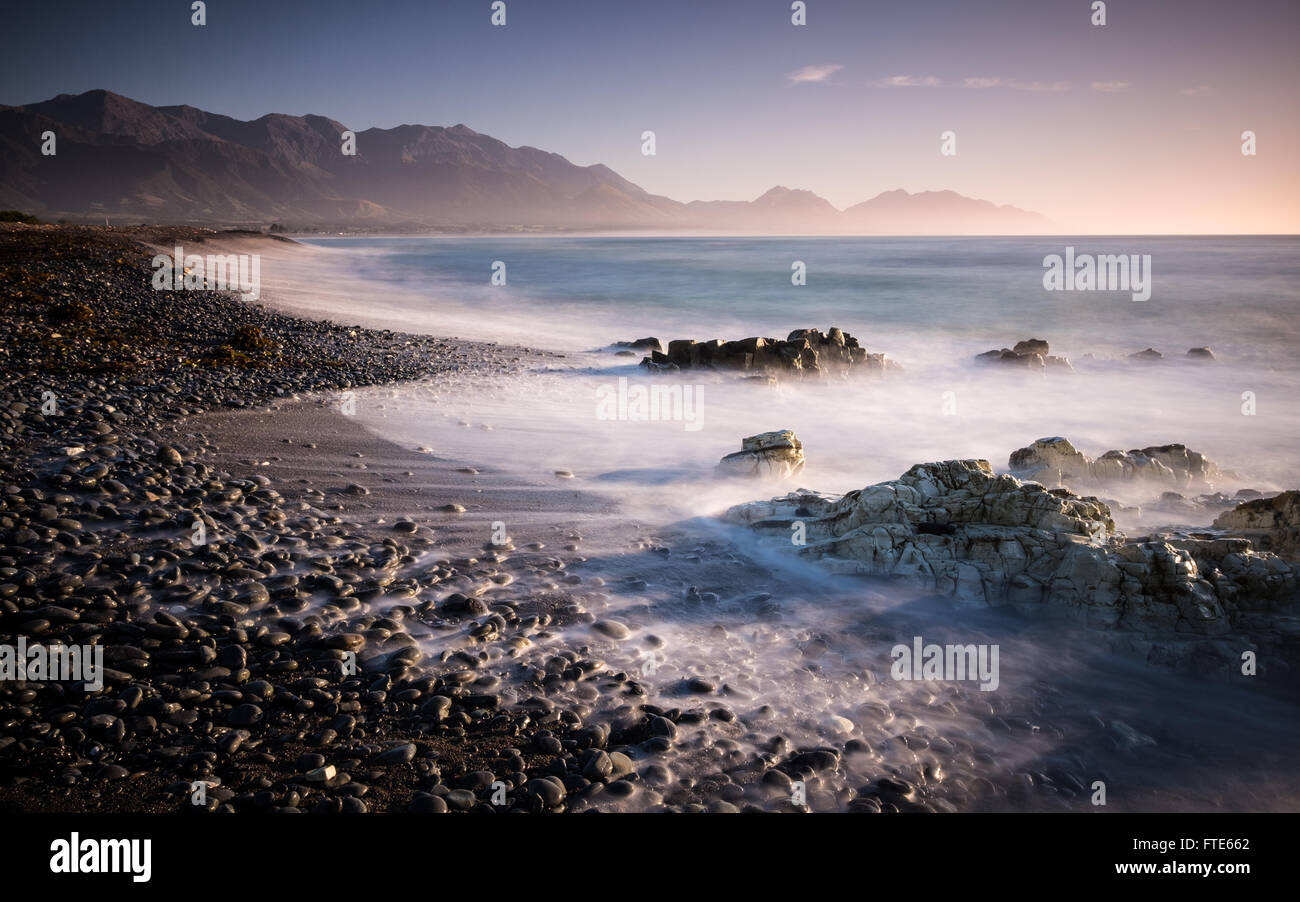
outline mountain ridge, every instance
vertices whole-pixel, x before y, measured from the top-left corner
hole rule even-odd
[[[244,121],[184,104],[155,107],[99,88],[20,106],[0,106],[0,207],[19,208],[45,218],[144,220],[155,222],[285,223],[297,229],[368,227],[597,230],[711,230],[763,234],[1011,234],[1043,232],[1053,225],[1039,214],[943,190],[912,193],[897,188],[841,210],[810,190],[776,186],[751,201],[678,201],[646,191],[602,163],[578,166],[559,154],[526,145],[514,147],[461,123],[449,127],[412,124],[356,131],[356,156],[345,156],[340,150],[344,125],[326,116],[271,113]],[[47,158],[39,151],[43,131],[55,131],[58,153]]]

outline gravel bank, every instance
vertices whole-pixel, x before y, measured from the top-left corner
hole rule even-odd
[[[204,462],[217,448],[190,423],[208,411],[250,408],[302,394],[431,376],[472,367],[487,372],[516,369],[532,352],[290,318],[218,292],[157,292],[150,287],[149,246],[180,242],[203,253],[224,252],[231,236],[196,230],[6,227],[0,233],[4,382],[0,405],[0,636],[6,643],[100,645],[106,649],[105,689],[90,693],[76,683],[6,681],[0,685],[0,807],[10,810],[156,811],[228,808],[345,811],[473,807],[447,785],[491,767],[503,775],[541,764],[536,748],[516,749],[529,715],[497,713],[490,694],[465,685],[463,663],[443,676],[425,674],[402,624],[432,611],[419,583],[395,574],[432,535],[408,520],[386,526],[382,538],[357,534],[332,511],[286,500],[253,465],[226,469]],[[342,662],[367,646],[383,652],[347,677]],[[190,804],[194,780],[210,787],[206,806]],[[383,617],[364,613],[379,596],[395,603]],[[356,482],[339,486],[344,499],[370,492]],[[519,779],[510,789],[521,806],[528,802]],[[530,734],[555,735],[537,718]],[[455,573],[445,565],[428,585]],[[195,545],[196,522],[210,534]],[[243,246],[261,239],[233,236]]]

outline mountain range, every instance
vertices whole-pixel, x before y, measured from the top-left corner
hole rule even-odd
[[[155,107],[101,89],[21,106],[0,106],[0,208],[18,209],[47,219],[260,226],[277,223],[289,229],[431,230],[436,229],[698,230],[748,234],[1019,234],[1050,232],[1052,223],[1038,214],[945,191],[889,191],[841,211],[811,191],[775,187],[753,201],[679,201],[647,192],[604,165],[578,166],[557,154],[526,146],[514,147],[462,125],[449,127],[410,125],[356,132],[354,156],[341,152],[344,125],[326,117],[271,114],[247,122],[184,105]],[[54,132],[56,154],[42,154],[42,134]]]

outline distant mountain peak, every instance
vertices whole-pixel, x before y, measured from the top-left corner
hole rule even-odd
[[[770,189],[758,198],[757,201],[795,198],[824,200],[810,190],[797,188],[790,188],[786,186],[779,185]]]

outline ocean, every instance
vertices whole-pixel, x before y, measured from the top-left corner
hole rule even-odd
[[[340,293],[318,311],[396,329],[520,344],[564,352],[569,365],[520,387],[516,405],[494,387],[477,412],[500,429],[524,431],[542,466],[572,469],[577,453],[594,469],[697,469],[711,465],[749,433],[792,427],[805,443],[810,486],[838,492],[896,476],[917,461],[973,456],[1003,467],[1010,452],[1042,436],[1063,435],[1091,457],[1106,451],[1182,442],[1241,475],[1244,485],[1268,489],[1291,481],[1297,462],[1293,439],[1300,424],[1300,358],[1295,354],[1300,306],[1300,241],[1293,237],[921,238],[845,238],[421,237],[314,239]],[[870,351],[887,353],[903,370],[886,380],[763,388],[692,373],[677,378],[700,387],[703,427],[689,432],[674,422],[609,424],[595,417],[597,394],[615,388],[619,377],[645,381],[635,358],[615,357],[608,346],[633,339],[784,337],[795,328],[845,329]],[[1074,253],[1150,255],[1150,300],[1136,302],[1129,291],[1047,291],[1043,282],[1046,255]],[[975,354],[1030,338],[1045,339],[1074,365],[1073,373],[1008,372],[974,362]],[[1189,348],[1210,346],[1218,360],[1208,365],[1185,357]],[[1150,346],[1165,356],[1152,364],[1127,357]],[[795,262],[805,265],[805,285],[791,284]],[[495,263],[505,284],[491,285]],[[422,445],[430,437],[401,436]],[[590,456],[593,442],[605,459]]]
[[[877,239],[489,237],[312,239],[316,251],[267,262],[267,290],[291,310],[369,326],[522,345],[555,352],[509,377],[461,376],[355,391],[355,415],[366,428],[400,445],[508,477],[512,484],[601,497],[600,513],[489,509],[470,497],[470,525],[548,534],[582,552],[563,581],[544,574],[520,591],[569,597],[589,615],[627,624],[630,638],[616,641],[580,622],[539,632],[535,653],[593,653],[643,684],[637,703],[696,709],[720,730],[692,729],[663,761],[677,786],[726,785],[728,767],[748,755],[858,742],[841,775],[814,787],[813,810],[844,809],[859,782],[884,772],[937,786],[944,809],[1085,807],[1099,780],[1110,787],[1112,810],[1288,809],[1299,790],[1290,751],[1295,740],[1293,707],[1262,692],[1176,675],[1117,653],[1094,631],[1040,624],[996,610],[958,610],[909,586],[838,578],[784,555],[765,553],[716,517],[729,506],[802,488],[837,494],[899,476],[917,462],[978,457],[1005,471],[1010,453],[1042,436],[1063,435],[1087,454],[1181,442],[1224,467],[1223,491],[1296,487],[1300,375],[1295,351],[1300,294],[1295,238]],[[615,344],[636,339],[784,337],[793,329],[839,327],[902,366],[880,378],[817,379],[771,385],[717,373],[647,374]],[[922,639],[1001,650],[997,692],[966,683],[890,680],[891,650]],[[1151,298],[1135,302],[1127,291],[1047,291],[1043,258],[1073,253],[1150,255]],[[713,466],[746,435],[792,428],[802,441],[808,465],[783,486],[719,480]],[[974,355],[1030,338],[1046,339],[1073,367],[1039,372],[976,363]],[[656,386],[689,389],[692,406],[658,419],[626,419],[628,392]],[[1207,526],[1215,512],[1174,514],[1129,512],[1126,528]],[[427,654],[444,657],[471,647],[456,631],[422,639]],[[627,705],[587,712],[593,723],[629,717]],[[1189,359],[1187,350],[1211,346],[1214,362]],[[1152,362],[1128,357],[1150,346],[1165,356]],[[791,284],[794,263],[804,263],[806,285]]]

